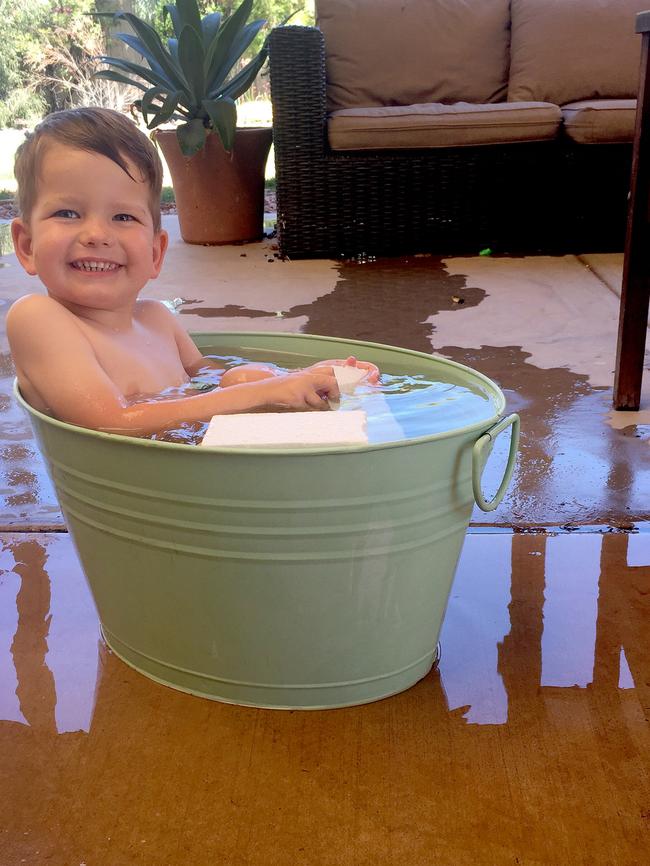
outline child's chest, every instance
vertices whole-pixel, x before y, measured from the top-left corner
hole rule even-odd
[[[159,333],[138,323],[134,323],[134,327],[127,333],[115,333],[111,334],[99,333],[95,330],[89,334],[97,360],[108,376],[115,384],[125,397],[131,398],[141,395],[157,394],[171,387],[177,387],[188,381],[188,377],[181,363],[174,337],[171,333]]]

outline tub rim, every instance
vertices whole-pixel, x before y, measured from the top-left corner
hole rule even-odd
[[[253,338],[260,337],[305,339],[392,351],[439,363],[467,374],[484,384],[496,411],[494,415],[479,420],[469,425],[422,436],[391,442],[319,447],[275,448],[196,446],[189,448],[186,443],[175,443],[116,433],[105,432],[61,421],[34,408],[26,400],[20,391],[17,378],[14,378],[13,391],[18,402],[27,412],[45,423],[78,435],[114,442],[119,441],[142,447],[155,447],[191,453],[251,455],[263,457],[282,457],[350,453],[363,453],[426,443],[482,431],[492,426],[502,415],[506,406],[506,399],[500,386],[484,374],[468,366],[440,356],[387,344],[336,337],[288,332],[262,331],[207,331],[189,333],[190,337],[202,339],[223,335],[229,338]]]

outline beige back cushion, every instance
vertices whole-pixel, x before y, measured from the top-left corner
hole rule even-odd
[[[361,106],[404,105],[431,102],[496,102],[506,99],[509,52],[509,0],[316,0],[317,24],[324,33],[327,58],[328,104],[330,110]]]
[[[559,104],[597,98],[628,98],[637,95],[641,37],[635,34],[635,15],[650,5],[649,0],[512,0],[511,66],[508,99],[512,101],[544,101]]]

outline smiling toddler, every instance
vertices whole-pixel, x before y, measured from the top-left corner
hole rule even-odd
[[[181,388],[204,363],[201,353],[164,303],[137,297],[148,281],[159,275],[169,241],[160,221],[161,163],[154,145],[127,117],[108,109],[82,108],[53,113],[42,122],[20,147],[15,161],[20,215],[11,225],[16,256],[28,273],[39,277],[48,294],[28,294],[14,303],[7,316],[7,332],[22,394],[33,407],[79,426],[137,435],[149,433],[185,421],[205,421],[214,415],[275,408],[324,410],[339,393],[331,365],[347,363],[366,368],[372,381],[379,377],[376,366],[353,359],[324,362],[300,371],[278,376],[263,365],[251,365],[225,373],[217,390],[164,400],[147,400],[169,388]]]

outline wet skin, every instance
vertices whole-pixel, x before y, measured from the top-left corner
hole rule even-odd
[[[149,204],[150,189],[127,160],[128,173],[104,156],[49,142],[42,157],[35,204],[28,220],[16,219],[11,227],[16,253],[26,272],[40,277],[49,295],[25,295],[14,304],[7,318],[7,332],[22,392],[37,409],[49,411],[61,420],[97,429],[136,434],[151,432],[177,421],[205,420],[215,414],[246,411],[273,406],[294,409],[328,409],[327,397],[338,398],[338,388],[331,369],[322,366],[279,377],[253,371],[248,379],[207,394],[197,394],[163,402],[133,402],[134,395],[156,394],[165,389],[185,383],[202,360],[199,351],[170,311],[160,302],[138,300],[139,293],[148,280],[159,276],[167,246],[167,234],[155,227]]]

